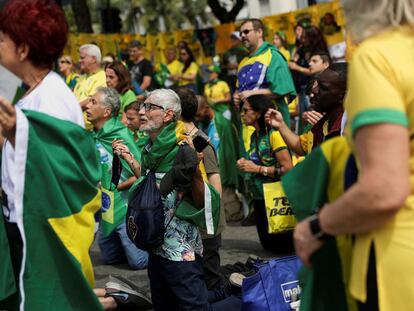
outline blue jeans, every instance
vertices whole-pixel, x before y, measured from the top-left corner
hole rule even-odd
[[[210,293],[208,292],[204,281],[204,277],[202,265],[202,258],[196,255],[196,261],[181,262],[173,261],[164,258],[150,253],[148,268],[148,274],[150,281],[151,292],[154,311],[163,311],[167,310],[172,311],[236,311],[240,311],[242,303],[239,297],[232,296],[228,297],[224,292]]]
[[[103,263],[107,265],[124,263],[127,261],[130,267],[135,270],[144,269],[148,266],[148,253],[136,247],[127,235],[125,222],[122,222],[111,234],[104,238],[101,230],[99,230],[98,237],[98,242],[101,252],[101,256]]]

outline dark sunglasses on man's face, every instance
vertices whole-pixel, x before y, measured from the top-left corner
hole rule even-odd
[[[239,32],[240,37],[241,36],[244,35],[248,35],[250,32],[256,30],[254,29],[246,29],[244,30]]]

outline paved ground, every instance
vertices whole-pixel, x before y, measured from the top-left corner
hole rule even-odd
[[[242,227],[238,225],[229,225],[226,229],[222,236],[222,247],[220,252],[222,264],[230,264],[238,261],[245,262],[249,254],[255,254],[263,258],[268,258],[274,256],[271,252],[263,250],[260,244],[255,227]],[[147,274],[146,270],[140,271],[132,271],[128,269],[126,265],[108,266],[102,265],[99,258],[99,249],[95,243],[92,249],[92,258],[95,269],[96,287],[104,286],[108,279],[108,274],[117,274],[127,278],[136,284],[149,294],[149,288]]]

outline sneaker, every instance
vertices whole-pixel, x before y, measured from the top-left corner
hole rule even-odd
[[[243,280],[246,276],[240,273],[232,273],[229,278],[230,283],[233,287],[234,286],[241,288],[242,286]]]
[[[109,275],[109,282],[105,286],[106,293],[105,297],[113,297],[116,302],[118,307],[117,310],[145,310],[153,308],[150,297],[149,299],[145,294],[141,293],[137,287],[126,279],[119,276],[113,276]]]

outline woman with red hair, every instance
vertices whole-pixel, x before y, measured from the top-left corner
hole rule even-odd
[[[75,97],[62,78],[51,69],[53,65],[61,55],[67,41],[68,33],[68,27],[64,13],[58,5],[52,0],[9,0],[0,11],[0,63],[23,81],[26,90],[22,98],[13,107],[8,100],[0,96],[0,126],[6,140],[3,146],[1,172],[2,204],[6,231],[12,256],[12,263],[17,285],[21,285],[18,277],[20,264],[24,272],[27,248],[26,239],[22,223],[22,207],[19,200],[20,196],[19,191],[23,178],[19,172],[26,172],[27,143],[33,138],[29,134],[29,128],[33,128],[31,122],[21,110],[32,110],[60,119],[72,122],[84,128],[83,115],[79,104]],[[25,301],[34,297],[17,292],[8,298],[10,305],[21,304],[21,309],[25,309]],[[63,150],[72,148],[65,139],[61,146]],[[57,181],[67,187],[68,180],[61,179]],[[80,178],[77,185],[83,185],[87,182]],[[37,300],[39,304],[43,301],[49,302],[43,297]],[[42,140],[42,133],[38,133],[37,139]],[[25,120],[29,120],[29,126],[24,127]],[[43,255],[54,257],[53,252]],[[80,247],[74,251],[84,252]],[[87,137],[80,134],[79,140]],[[33,305],[26,308],[37,309]],[[39,270],[37,266],[30,271]],[[23,285],[19,288],[23,292]],[[16,308],[7,307],[8,310]],[[56,206],[56,211],[61,207]],[[83,133],[83,130],[75,133]],[[23,136],[28,138],[24,141]],[[85,154],[90,151],[84,150]],[[66,166],[68,163],[61,164]]]
[[[10,0],[0,12],[0,63],[23,81],[27,89],[23,97],[16,105],[20,108],[39,111],[63,119],[71,121],[84,127],[81,111],[76,99],[59,75],[52,71],[52,66],[61,55],[67,41],[68,33],[68,27],[64,13],[53,0]]]

